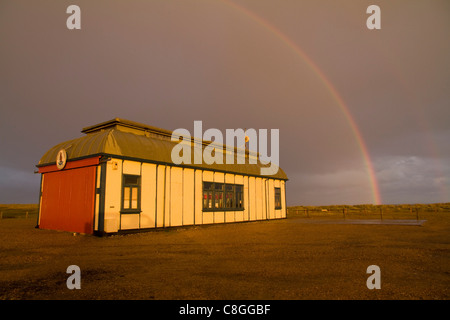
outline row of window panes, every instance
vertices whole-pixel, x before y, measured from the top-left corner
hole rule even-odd
[[[203,210],[230,209],[234,209],[243,210],[243,185],[227,184],[221,183],[207,182],[203,182]]]

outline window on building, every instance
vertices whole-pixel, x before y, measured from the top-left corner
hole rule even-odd
[[[213,207],[213,183],[209,182],[204,182],[203,185],[203,209],[212,209]]]
[[[243,209],[244,208],[243,197],[243,186],[241,185],[236,185],[235,188],[235,207],[239,209]]]
[[[224,185],[220,183],[214,183],[214,208],[219,209],[224,208],[224,207],[223,198],[224,200],[223,193]]]
[[[140,176],[134,175],[123,175],[123,182],[122,205],[122,213],[133,213],[140,212]]]
[[[203,182],[203,211],[210,211],[243,210],[243,185],[228,184],[222,183],[207,182]]]
[[[275,209],[280,209],[282,208],[281,201],[281,188],[275,188]]]
[[[225,197],[226,195],[226,208],[235,208],[235,201],[234,196],[235,186],[230,184],[226,184]]]

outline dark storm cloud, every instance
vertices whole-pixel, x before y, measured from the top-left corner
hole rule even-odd
[[[202,120],[204,128],[276,128],[280,129],[280,164],[288,176],[288,204],[373,203],[373,189],[363,154],[347,117],[330,90],[306,60],[270,29],[277,28],[313,61],[338,92],[358,127],[374,166],[382,197],[387,202],[449,202],[449,125],[450,111],[448,107],[450,79],[449,52],[450,9],[447,1],[379,1],[382,12],[382,30],[370,31],[365,26],[367,7],[374,1],[236,1],[244,10],[222,1],[171,1],[76,1],[82,12],[82,30],[69,31],[66,27],[68,1],[2,1],[0,5],[0,94],[1,202],[36,202],[39,181],[33,173],[36,164],[45,151],[59,142],[79,137],[83,127],[120,117],[171,130],[182,127],[193,131],[193,120]],[[249,16],[245,10],[261,17],[260,23]],[[15,176],[14,188],[8,188]]]
[[[414,156],[405,157],[401,156],[393,156],[387,157],[379,158],[376,163],[378,181],[382,189],[386,191],[384,201],[388,203],[415,203],[440,202],[448,196],[448,189],[450,173],[450,167],[441,163],[442,159],[425,158]],[[450,159],[446,159],[447,164]]]

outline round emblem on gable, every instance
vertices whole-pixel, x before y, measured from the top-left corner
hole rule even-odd
[[[67,159],[67,153],[65,149],[60,149],[57,154],[56,160],[56,164],[58,169],[61,170],[65,167]]]

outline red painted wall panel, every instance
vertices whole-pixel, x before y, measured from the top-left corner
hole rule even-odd
[[[95,188],[96,166],[91,166],[74,169],[50,172],[44,174],[39,227],[43,229],[50,229],[92,234],[93,232],[94,204],[95,198]]]
[[[72,161],[68,161],[64,169],[65,170],[88,166],[97,165],[99,164],[100,156],[78,160]],[[41,173],[53,172],[54,171],[58,172],[61,171],[57,168],[56,164],[54,165],[50,165],[38,168],[38,172]]]

